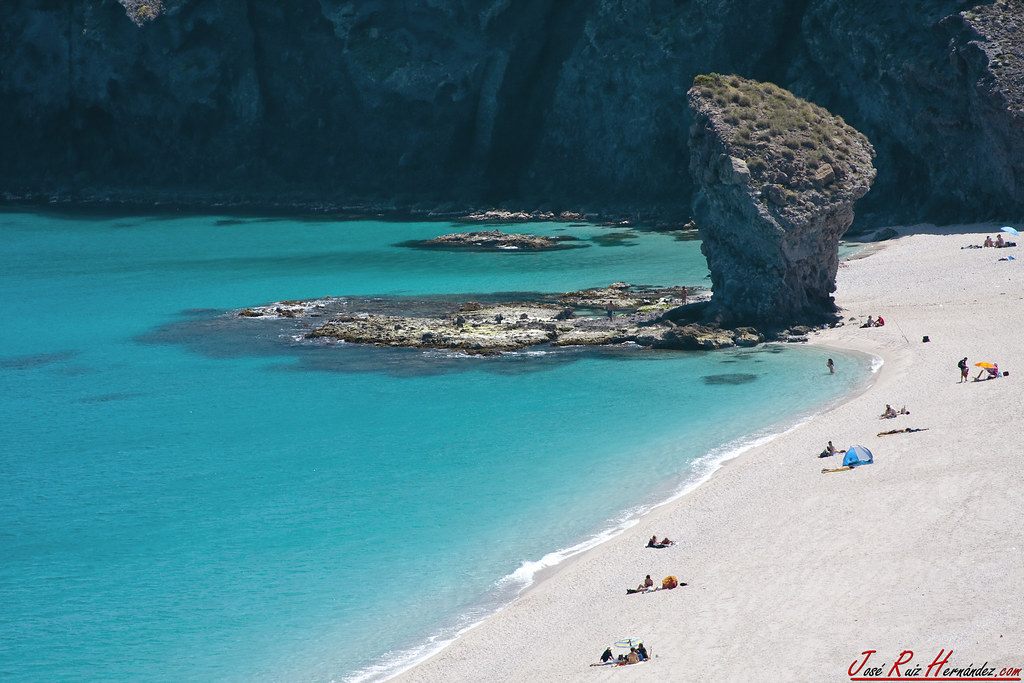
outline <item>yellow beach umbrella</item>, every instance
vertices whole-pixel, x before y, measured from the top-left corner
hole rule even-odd
[[[992,368],[996,367],[993,364],[985,362],[980,362],[973,364],[977,367],[988,368]]]

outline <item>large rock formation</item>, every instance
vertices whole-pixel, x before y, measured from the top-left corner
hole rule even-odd
[[[724,0],[420,0],[291,0],[284,2],[193,0],[74,2],[19,0],[0,5],[0,195],[217,202],[294,203],[463,211],[475,208],[575,209],[644,218],[656,213],[685,223],[694,187],[688,173],[686,87],[698,73],[736,73],[775,83],[842,116],[876,144],[879,182],[860,208],[891,219],[940,222],[989,217],[1024,217],[1024,0],[858,0],[782,0],[765,4]]]
[[[820,321],[836,313],[832,296],[838,264],[838,241],[854,221],[853,203],[866,195],[876,174],[871,160],[875,152],[866,137],[829,112],[775,85],[731,75],[698,76],[687,96],[694,120],[690,135],[690,170],[699,188],[694,200],[694,215],[710,270],[714,293],[707,315],[715,321],[727,324],[767,324]]]

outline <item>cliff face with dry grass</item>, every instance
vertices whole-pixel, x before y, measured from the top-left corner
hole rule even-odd
[[[0,4],[0,198],[21,196],[218,202],[237,201],[355,205],[464,211],[475,208],[578,210],[687,221],[695,186],[689,174],[687,90],[697,74],[734,73],[780,86],[845,118],[876,145],[879,181],[861,206],[883,220],[946,222],[987,217],[1024,217],[1024,0],[858,0],[783,0],[765,4],[724,0],[456,0],[239,2],[235,0],[16,1]]]
[[[877,174],[872,162],[875,152],[867,138],[837,116],[775,85],[731,75],[699,75],[687,95],[694,122],[690,134],[690,170],[698,189],[694,201],[694,215],[711,272],[714,293],[708,316],[727,325],[821,321],[836,313],[833,300],[839,239],[853,223],[855,202],[866,195]]]

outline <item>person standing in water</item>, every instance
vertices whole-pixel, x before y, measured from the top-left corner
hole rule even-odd
[[[827,361],[827,366],[830,372],[830,374],[834,374],[835,370],[834,369],[834,364],[833,359],[829,358]]]

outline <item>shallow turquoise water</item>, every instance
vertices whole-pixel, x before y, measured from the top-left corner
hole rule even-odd
[[[533,351],[486,359],[427,352],[300,344],[273,327],[241,325],[224,311],[277,300],[325,296],[405,296],[567,291],[621,281],[655,285],[707,285],[699,243],[657,233],[589,225],[543,224],[509,227],[505,230],[579,236],[586,248],[540,254],[419,251],[393,245],[467,228],[448,224],[175,216],[115,216],[0,213],[0,288],[7,314],[0,332],[0,554],[0,678],[7,680],[329,680],[378,678],[501,605],[526,583],[541,560],[612,533],[637,512],[676,493],[707,472],[714,460],[751,439],[819,409],[864,382],[869,371],[863,358],[836,358],[843,372],[828,376],[822,351],[789,345],[714,353],[649,352],[636,349]],[[622,478],[623,469],[660,473],[658,477]]]

